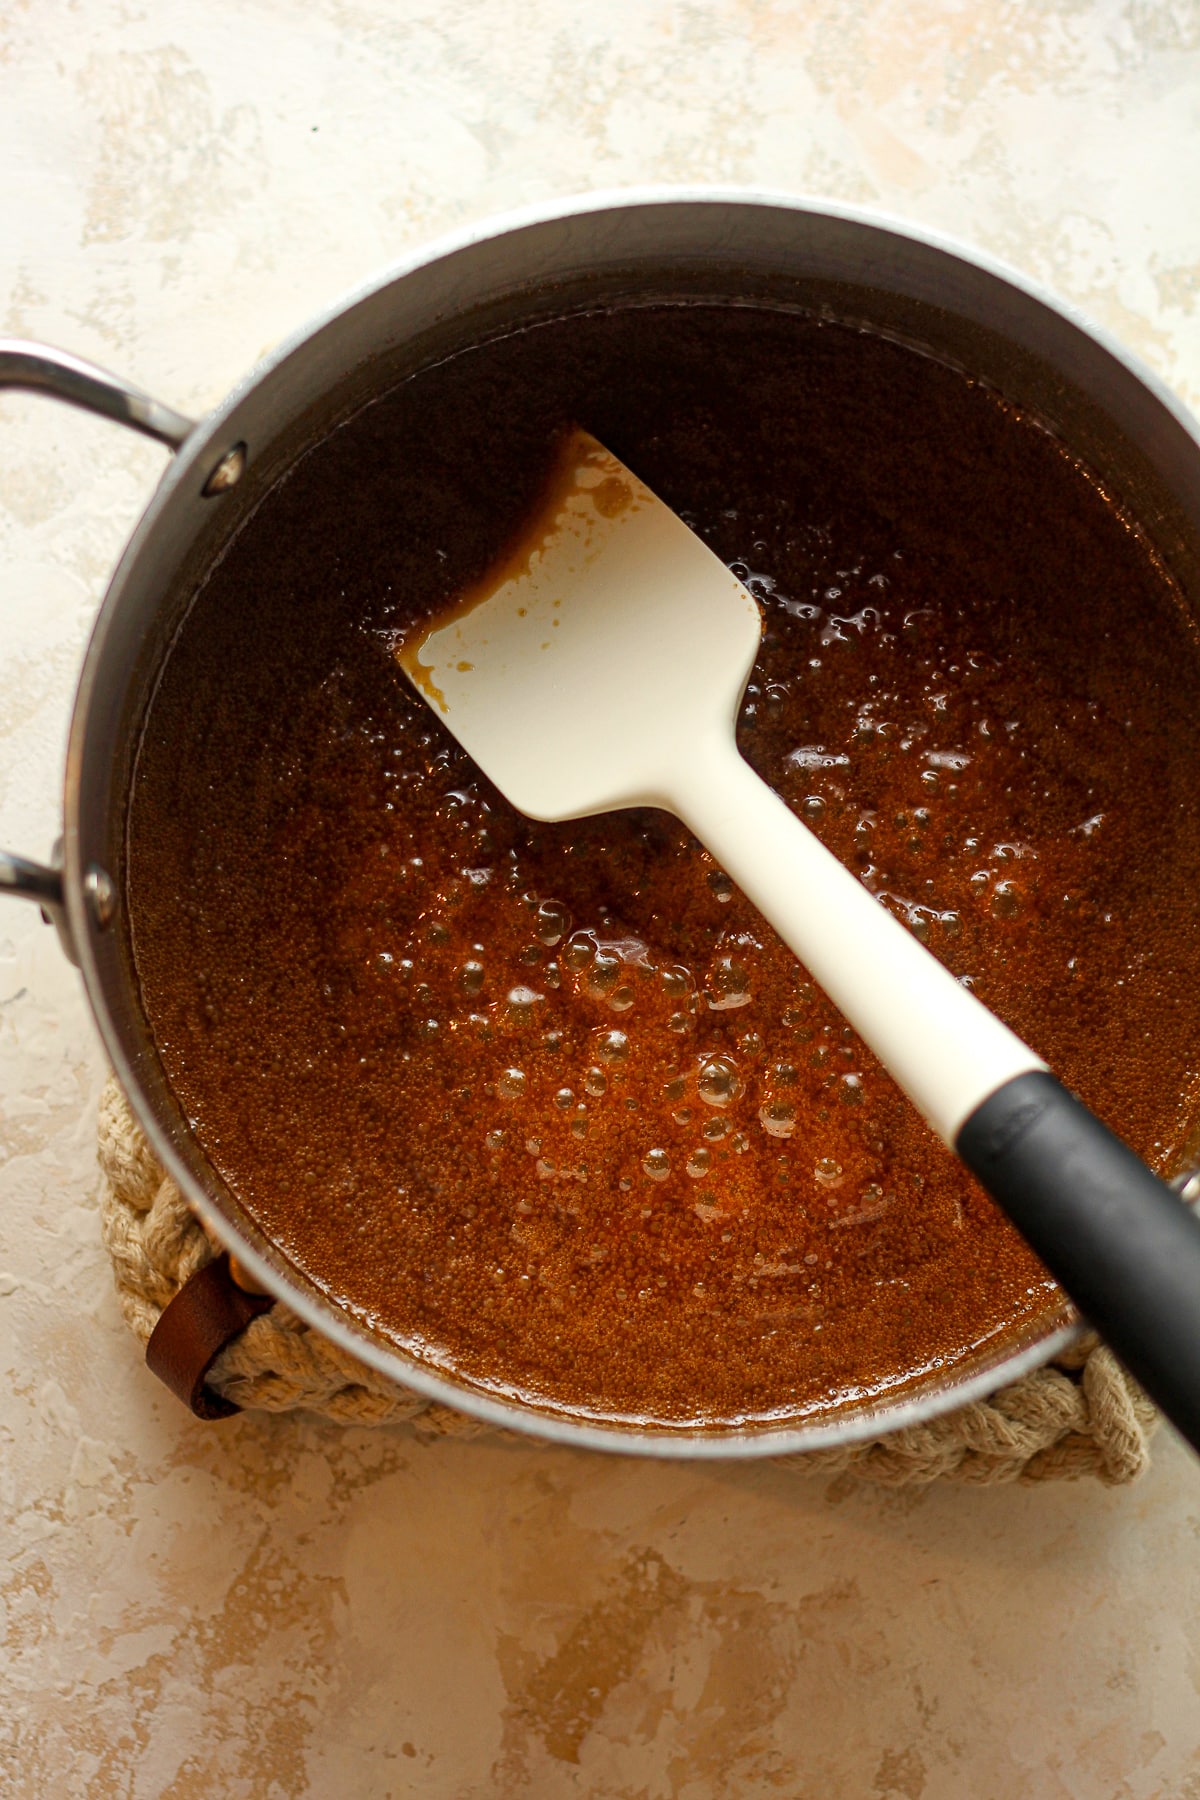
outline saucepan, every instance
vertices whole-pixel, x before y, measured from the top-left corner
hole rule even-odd
[[[165,1080],[139,1005],[123,905],[125,811],[140,720],[170,641],[199,582],[279,474],[342,418],[428,361],[545,312],[669,292],[786,301],[897,334],[968,370],[1042,418],[1139,517],[1187,595],[1200,595],[1200,431],[1150,370],[1069,308],[986,256],[898,222],[831,204],[725,190],[666,189],[584,197],[472,227],[391,269],[287,341],[199,423],[65,354],[22,343],[0,343],[0,386],[34,388],[114,419],[169,446],[175,454],[115,570],[87,648],[70,728],[60,855],[50,866],[0,854],[0,888],[40,903],[79,969],[105,1049],[151,1145],[207,1229],[227,1246],[248,1279],[374,1368],[425,1395],[491,1422],[577,1445],[673,1456],[777,1455],[862,1440],[936,1415],[994,1390],[1055,1355],[1079,1328],[1066,1302],[956,1368],[919,1375],[894,1398],[787,1422],[716,1431],[683,1431],[581,1421],[525,1401],[508,1401],[427,1366],[356,1322],[287,1262],[206,1162]]]

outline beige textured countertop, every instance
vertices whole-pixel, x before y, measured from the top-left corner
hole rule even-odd
[[[76,979],[30,910],[0,901],[0,1495],[0,1790],[6,1795],[255,1800],[395,1796],[728,1800],[1197,1800],[1200,1795],[1200,1468],[1165,1437],[1141,1487],[888,1493],[759,1466],[690,1468],[245,1418],[215,1429],[192,1424],[146,1375],[118,1317],[97,1227],[92,1131],[103,1066]],[[264,348],[342,290],[440,229],[527,199],[646,180],[745,182],[866,202],[973,239],[1076,300],[1200,402],[1200,7],[1195,0],[691,0],[389,0],[18,2],[0,10],[0,329],[43,338],[111,366],[188,411],[210,405]],[[0,561],[4,586],[0,713],[0,841],[42,855],[54,837],[65,724],[81,647],[106,578],[163,461],[151,446],[45,402],[7,395],[0,405]]]

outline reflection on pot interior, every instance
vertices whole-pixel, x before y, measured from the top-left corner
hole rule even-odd
[[[1050,1279],[730,882],[671,818],[644,811],[555,827],[528,823],[496,795],[398,673],[396,644],[484,568],[532,505],[564,424],[583,423],[688,520],[761,600],[765,636],[738,727],[743,754],[865,883],[1157,1168],[1168,1167],[1195,1112],[1198,1061],[1189,995],[1200,989],[1200,937],[1191,924],[1200,854],[1200,761],[1186,699],[1200,685],[1200,646],[1179,592],[1136,524],[1046,430],[987,388],[912,348],[842,323],[761,307],[663,303],[551,320],[428,367],[329,436],[275,487],[195,598],[145,721],[129,816],[129,912],[142,1001],[164,1069],[205,1153],[271,1239],[333,1299],[435,1368],[575,1414],[679,1425],[799,1417],[902,1387],[1026,1327],[1057,1301]]]

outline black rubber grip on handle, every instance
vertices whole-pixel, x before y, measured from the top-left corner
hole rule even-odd
[[[1200,1218],[1052,1075],[1037,1071],[1014,1078],[986,1100],[966,1121],[956,1139],[957,1153],[1010,1218],[1078,1308],[1191,1445],[1200,1452]]]

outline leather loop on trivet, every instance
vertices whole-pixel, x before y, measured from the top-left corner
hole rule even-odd
[[[208,1421],[231,1416],[243,1409],[206,1386],[206,1376],[217,1358],[251,1321],[275,1305],[273,1296],[248,1293],[233,1280],[228,1253],[222,1253],[192,1273],[163,1310],[144,1349],[147,1366],[200,1419]]]

